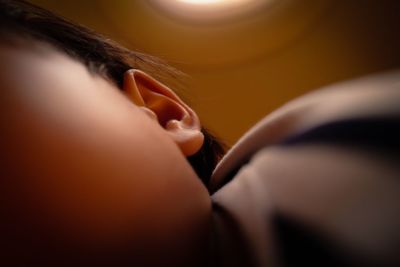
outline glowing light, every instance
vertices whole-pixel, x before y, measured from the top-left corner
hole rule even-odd
[[[226,1],[228,0],[177,0],[178,2],[182,2],[190,4],[209,4],[221,2],[227,2],[230,0]]]
[[[225,5],[229,6],[230,5],[242,4],[253,1],[255,0],[176,0],[174,1],[188,4],[202,5],[215,4],[221,5]]]
[[[248,14],[251,12],[278,0],[148,0],[161,7],[166,11],[178,17],[182,17],[191,20],[207,21],[220,20],[242,14]]]

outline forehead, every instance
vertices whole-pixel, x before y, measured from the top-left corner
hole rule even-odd
[[[58,117],[58,123],[64,120],[75,122],[72,124],[78,124],[77,118],[82,118],[86,114],[90,116],[110,106],[115,107],[119,106],[122,93],[112,84],[100,76],[90,73],[85,65],[54,49],[49,49],[45,47],[29,48],[18,46],[0,45],[0,62],[6,66],[0,73],[0,103],[1,109],[0,113],[7,114],[11,112],[17,116],[25,116],[14,120],[19,123],[30,118],[36,122],[36,118],[46,118],[51,121],[47,116]]]
[[[0,141],[15,141],[15,146],[21,146],[21,140],[28,138],[24,146],[41,144],[42,137],[53,138],[57,144],[65,144],[73,141],[80,142],[92,141],[84,138],[87,133],[92,131],[105,132],[105,129],[121,128],[118,118],[130,115],[132,111],[131,104],[121,91],[100,76],[91,74],[83,64],[55,50],[49,50],[43,49],[39,52],[33,49],[28,49],[6,45],[0,45],[0,62],[6,66],[0,73],[0,121],[6,123],[0,123],[0,128],[10,133],[0,136]],[[36,148],[31,151],[39,151],[42,149]],[[72,139],[71,135],[75,135],[76,139]]]
[[[76,82],[83,82],[87,83],[88,81],[97,82],[101,81],[109,83],[110,82],[99,75],[96,75],[89,71],[85,65],[79,61],[74,59],[47,43],[33,40],[14,39],[6,42],[0,42],[0,61],[6,67],[0,74],[0,83],[3,88],[6,82],[14,84],[14,87],[22,87],[27,88],[39,85],[44,88],[55,82],[71,82],[72,76]]]

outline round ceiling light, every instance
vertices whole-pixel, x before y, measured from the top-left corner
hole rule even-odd
[[[183,2],[191,4],[206,4],[222,2],[229,2],[226,0],[178,0],[176,1]]]
[[[165,11],[176,17],[190,20],[211,21],[217,21],[232,17],[235,17],[239,15],[247,14],[252,11],[256,10],[267,3],[275,2],[277,0],[148,0]]]
[[[97,0],[101,6],[102,17],[107,21],[107,26],[123,40],[125,45],[140,51],[158,56],[181,68],[191,68],[206,69],[237,65],[262,58],[286,47],[311,29],[333,4],[335,0],[306,0],[302,1],[292,0],[198,0],[119,0],[117,5],[108,0]],[[221,12],[228,9],[234,9],[237,15],[221,20]],[[193,14],[198,14],[198,20],[193,20]],[[217,10],[213,13],[214,17],[210,16],[211,10]],[[200,10],[204,13],[194,13]],[[176,16],[172,16],[173,11]]]
[[[249,0],[176,0],[174,1],[181,2],[182,2],[190,4],[221,4],[228,5],[236,2],[249,2]]]

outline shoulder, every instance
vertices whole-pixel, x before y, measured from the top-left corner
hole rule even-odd
[[[295,100],[266,118],[246,135],[230,153],[214,174],[213,180],[216,191],[212,196],[218,215],[224,214],[230,224],[237,225],[238,232],[256,266],[266,266],[282,260],[295,265],[326,264],[326,259],[341,265],[350,264],[348,255],[357,255],[357,260],[383,263],[400,261],[393,246],[399,241],[397,230],[400,225],[400,166],[400,104],[400,71],[339,84]],[[275,254],[278,249],[281,254]]]
[[[372,142],[374,135],[383,134],[387,136],[392,132],[387,129],[397,128],[400,115],[400,70],[384,73],[360,78],[355,80],[338,83],[308,94],[290,102],[264,118],[251,129],[233,146],[214,171],[210,184],[210,190],[214,192],[231,179],[233,174],[245,163],[249,161],[258,151],[268,146],[302,142],[314,140],[319,142],[323,141],[345,139],[351,142],[360,137],[367,142]],[[367,131],[369,129],[374,131]]]

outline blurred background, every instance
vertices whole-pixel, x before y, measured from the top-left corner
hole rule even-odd
[[[392,68],[400,67],[400,1],[395,0],[125,0],[30,0],[37,4],[106,35],[131,49],[155,55],[165,60],[188,75],[184,82],[187,88],[181,94],[196,109],[204,125],[229,144],[233,144],[241,135],[260,119],[289,100],[330,83]]]

